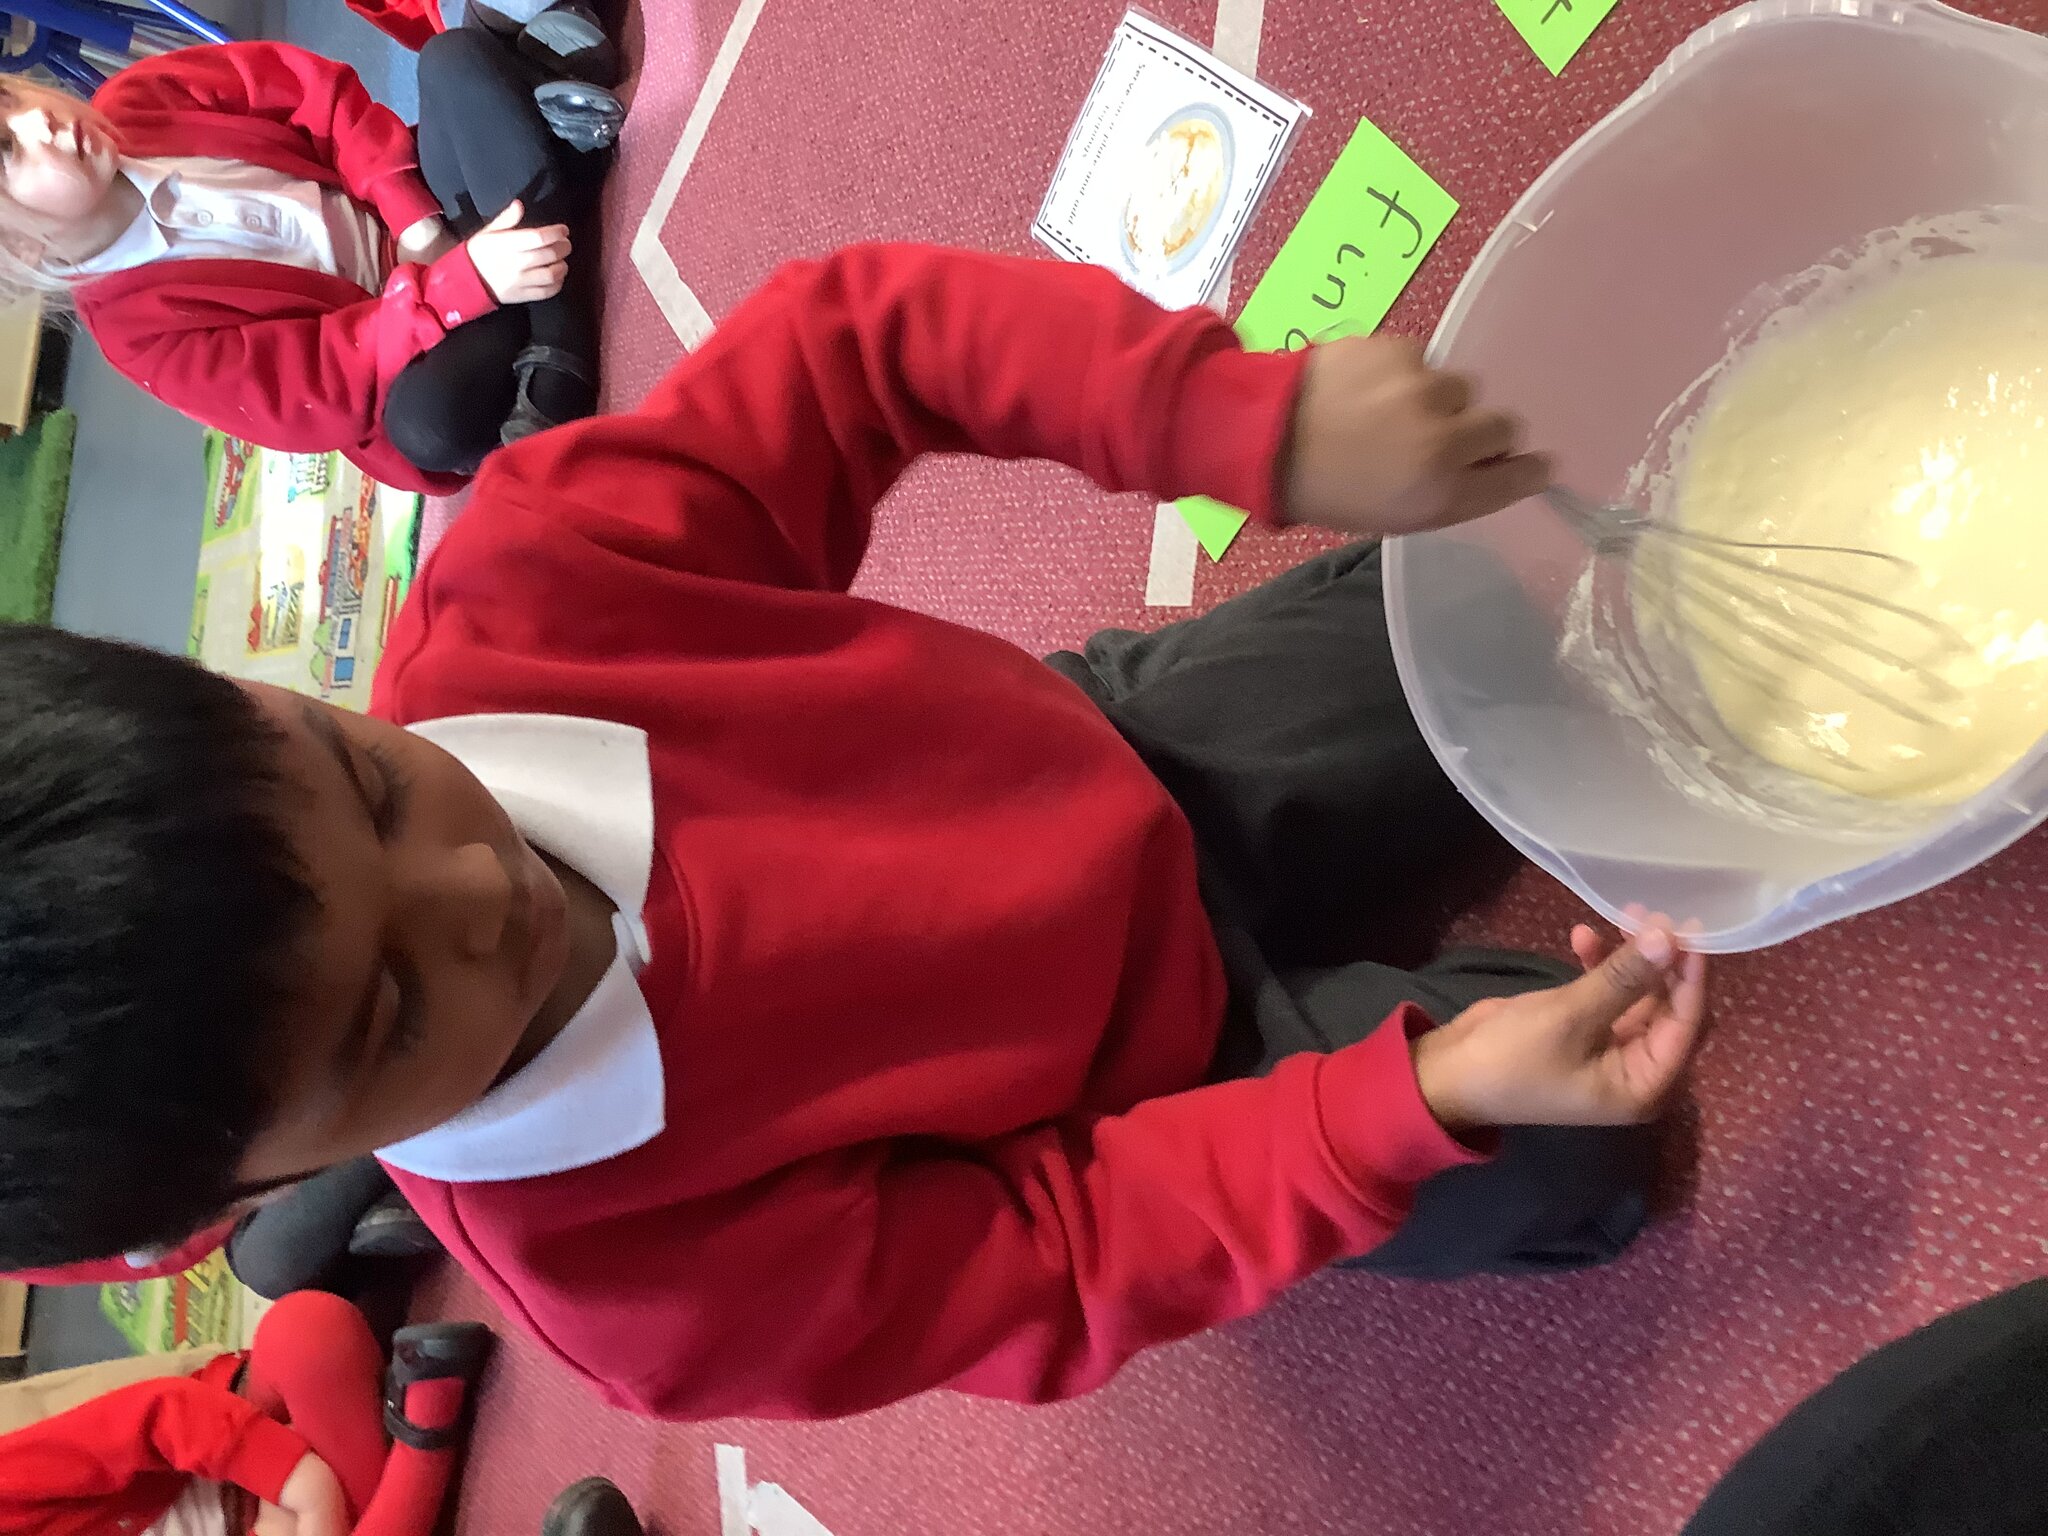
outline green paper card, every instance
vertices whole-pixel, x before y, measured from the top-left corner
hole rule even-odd
[[[1496,0],[1498,6],[1552,74],[1558,75],[1615,6],[1618,0]]]
[[[1195,496],[1182,499],[1175,503],[1176,510],[1194,533],[1198,542],[1214,562],[1222,559],[1248,519],[1249,515],[1228,504],[1206,497]]]
[[[1255,350],[1297,350],[1334,335],[1366,334],[1378,326],[1457,211],[1457,202],[1369,120],[1362,120],[1249,299],[1235,326],[1246,347]],[[1199,496],[1175,504],[1212,560],[1221,560],[1247,519],[1243,512]]]

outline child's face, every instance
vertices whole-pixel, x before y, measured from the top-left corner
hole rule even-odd
[[[120,155],[101,119],[85,105],[61,93],[26,83],[0,80],[0,193],[51,232],[80,220],[99,207],[120,168]]]
[[[477,1101],[497,1079],[564,971],[570,940],[562,886],[481,783],[443,750],[398,728],[277,690],[251,685],[250,691],[284,737],[285,823],[321,910],[302,952],[302,981],[293,987],[271,1127],[258,1136],[240,1168],[245,1184],[266,1185],[355,1157],[429,1129]]]

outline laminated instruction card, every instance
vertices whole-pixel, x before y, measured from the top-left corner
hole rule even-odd
[[[1308,114],[1306,107],[1225,64],[1170,28],[1134,10],[1123,17],[1068,139],[1032,228],[1033,237],[1066,259],[1104,265],[1156,302],[1183,309],[1210,299]]]

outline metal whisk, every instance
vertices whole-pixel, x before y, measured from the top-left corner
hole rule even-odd
[[[1910,606],[1795,566],[1797,562],[1853,560],[1880,563],[1895,573],[1914,574],[1916,563],[1888,552],[1843,546],[1739,540],[1684,530],[1626,506],[1602,504],[1558,486],[1545,492],[1548,503],[1598,555],[1632,560],[1644,544],[1653,541],[1687,557],[1663,562],[1667,587],[1655,597],[1668,600],[1691,640],[1714,649],[1764,689],[1778,682],[1726,638],[1710,633],[1697,622],[1700,615],[1716,614],[1737,626],[1742,640],[1800,663],[1912,722],[1939,728],[1944,722],[1898,694],[1913,690],[1931,705],[1954,701],[1960,693],[1942,672],[1943,664],[1972,649],[1955,627]],[[1873,628],[1898,634],[1901,626],[1926,640],[1918,654],[1906,654],[1873,636]],[[1874,664],[1876,676],[1865,677],[1823,656],[1829,642]],[[1630,624],[1629,662],[1640,667],[1644,661],[1638,626]]]

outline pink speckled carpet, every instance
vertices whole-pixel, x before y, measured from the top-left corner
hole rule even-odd
[[[528,1536],[556,1488],[593,1470],[613,1475],[671,1536],[718,1531],[711,1446],[733,1441],[840,1536],[1077,1536],[1081,1533],[1659,1536],[1676,1530],[1718,1472],[1792,1403],[1881,1340],[2043,1269],[2048,1227],[2048,842],[2036,836],[1976,873],[1915,901],[1717,969],[1717,1029],[1673,1143],[1672,1215],[1617,1268],[1584,1277],[1420,1288],[1339,1275],[1319,1280],[1258,1321],[1148,1357],[1092,1401],[1037,1412],[935,1397],[841,1426],[658,1427],[603,1410],[529,1345],[513,1343],[486,1396],[459,1528],[476,1536]],[[1117,14],[1121,0],[896,0],[885,7],[769,0],[663,236],[682,272],[715,317],[781,260],[859,238],[900,236],[1026,251],[1026,225]],[[1723,2],[1626,0],[1561,80],[1553,81],[1485,0],[1268,0],[1261,72],[1317,112],[1238,269],[1241,301],[1363,111],[1457,196],[1464,210],[1388,323],[1423,336],[1487,233],[1542,168]],[[887,509],[865,590],[1048,648],[1105,623],[1139,623],[1151,507],[1097,495],[1061,471],[948,463],[924,468]],[[614,403],[633,401],[679,351],[625,253],[736,0],[646,0],[632,30],[642,72],[612,205],[608,358]],[[1531,872],[1469,927],[1502,942],[1558,949],[1576,904]],[[1251,532],[1222,567],[1203,566],[1196,592],[1204,604],[1291,563],[1307,545]],[[465,1280],[446,1275],[423,1298],[440,1314],[489,1315]],[[1214,20],[1206,0],[1148,0],[1162,18],[1206,39]],[[2048,28],[2048,0],[1974,0],[1967,10]]]

